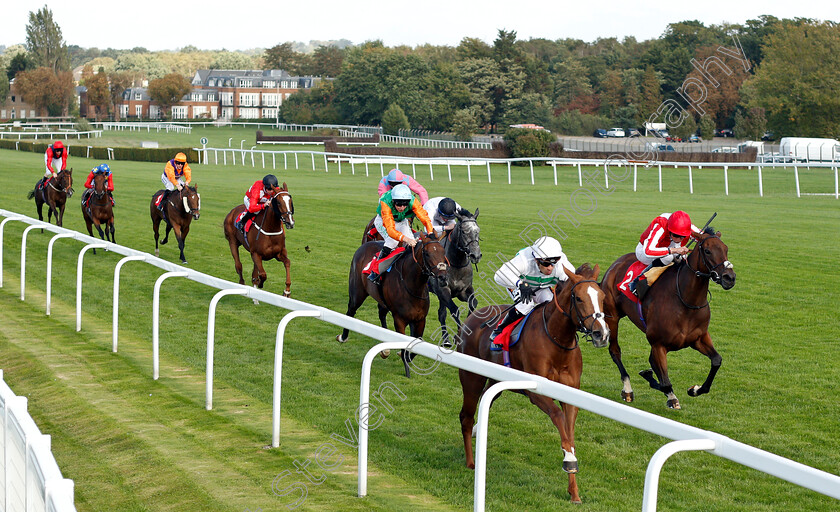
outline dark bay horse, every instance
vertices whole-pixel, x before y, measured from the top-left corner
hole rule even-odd
[[[150,205],[150,214],[153,226],[155,245],[155,255],[159,256],[158,240],[159,236],[159,226],[162,220],[166,222],[165,238],[159,243],[164,246],[168,241],[169,232],[174,229],[180,252],[179,256],[182,263],[187,264],[184,254],[185,239],[190,229],[190,224],[193,219],[198,220],[200,213],[200,196],[197,191],[197,186],[190,186],[186,185],[179,191],[174,190],[169,193],[164,205],[165,218],[156,206],[157,199],[165,190],[160,190],[153,194]]]
[[[284,296],[290,296],[291,279],[290,274],[290,261],[287,255],[284,226],[288,229],[294,228],[294,205],[286,183],[284,182],[279,193],[272,198],[270,206],[265,208],[253,219],[253,223],[247,235],[247,244],[240,230],[234,226],[236,219],[245,209],[244,204],[235,207],[227,215],[224,220],[223,227],[225,236],[229,243],[231,252],[234,259],[236,271],[239,277],[239,284],[244,284],[242,269],[242,264],[239,257],[239,247],[243,246],[250,252],[254,265],[252,273],[252,282],[254,287],[262,288],[267,278],[263,265],[263,261],[269,259],[276,259],[284,264],[286,273]]]
[[[424,332],[426,319],[430,305],[429,293],[427,284],[431,280],[437,280],[439,284],[445,285],[446,281],[447,266],[444,248],[434,234],[421,236],[414,248],[406,248],[406,252],[395,260],[390,271],[382,273],[381,285],[373,284],[361,271],[383,247],[383,242],[367,242],[357,249],[352,259],[349,276],[349,295],[347,315],[353,317],[369,295],[377,302],[381,326],[387,329],[387,313],[391,312],[394,322],[394,329],[404,335],[407,326],[412,337],[421,338]],[[410,376],[409,364],[410,358],[408,353],[403,352],[403,362],[405,366],[406,376]],[[337,341],[343,343],[348,340],[349,329],[344,329],[340,335],[336,336]]]
[[[447,309],[451,314],[460,328],[460,311],[452,299],[457,298],[461,301],[467,303],[470,315],[477,306],[477,300],[474,295],[473,282],[473,269],[471,265],[477,264],[482,257],[479,243],[480,229],[476,220],[479,213],[477,208],[474,215],[463,209],[455,214],[458,220],[457,226],[447,233],[441,242],[445,249],[445,254],[448,264],[446,286],[440,286],[435,280],[429,281],[429,289],[439,298],[438,319],[441,325],[442,342],[446,346],[450,346],[446,326]]]
[[[380,241],[384,240],[381,234],[375,231],[375,226],[374,222],[375,218],[374,216],[367,225],[363,234],[362,239],[362,244],[373,241]],[[373,229],[374,234],[371,233]]]
[[[47,203],[48,209],[48,222],[51,222],[52,215],[54,214],[56,218],[56,224],[61,227],[63,224],[63,216],[67,198],[73,195],[72,182],[72,169],[59,171],[55,178],[51,179],[44,187],[39,186],[43,180],[40,180],[36,186],[28,195],[29,199],[35,199],[39,220],[43,221],[42,210],[43,205]]]
[[[583,265],[574,273],[567,271],[568,280],[555,288],[553,300],[537,306],[526,320],[518,343],[510,348],[510,363],[512,368],[543,377],[565,385],[579,389],[582,370],[582,360],[576,331],[582,331],[598,348],[606,346],[610,332],[603,313],[604,294],[596,283],[600,267],[592,269],[587,265]],[[561,402],[559,407],[551,398],[524,390],[518,392],[527,396],[531,402],[548,415],[560,434],[564,458],[562,467],[569,475],[568,491],[573,503],[581,503],[575,475],[578,469],[575,451],[574,431],[578,407]],[[458,351],[465,354],[502,365],[502,351],[490,351],[489,336],[505,306],[488,306],[475,311],[462,326]],[[474,469],[475,465],[471,441],[477,403],[486,389],[497,382],[491,379],[465,370],[458,370],[463,393],[463,405],[459,415],[464,443],[467,467]]]
[[[636,261],[635,254],[627,254],[619,258],[606,272],[601,284],[606,296],[605,305],[610,331],[609,352],[620,372],[623,385],[621,395],[626,402],[633,402],[634,396],[628,374],[621,360],[621,350],[618,343],[618,322],[624,315],[645,334],[651,347],[649,359],[651,367],[639,373],[654,388],[666,394],[668,408],[680,409],[680,403],[673,391],[667,368],[667,353],[689,347],[693,348],[710,359],[711,365],[707,378],[701,386],[695,385],[688,389],[688,395],[694,397],[708,393],[722,360],[713,345],[708,329],[711,314],[708,299],[710,280],[721,285],[725,291],[734,287],[736,276],[732,265],[728,260],[728,247],[711,227],[694,236],[698,243],[682,261],[666,269],[645,295],[641,304],[641,317],[639,306],[622,294],[616,286],[622,284],[629,266]]]
[[[90,236],[93,236],[92,226],[95,226],[101,239],[115,243],[115,230],[113,210],[110,197],[106,188],[108,177],[104,174],[98,173],[94,175],[93,188],[81,197],[81,207],[84,219]],[[88,205],[85,204],[88,196],[90,196]],[[101,225],[106,225],[103,231]]]

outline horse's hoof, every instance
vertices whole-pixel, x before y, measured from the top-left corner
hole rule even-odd
[[[580,498],[574,499],[576,498],[573,498],[570,500],[572,504],[576,504],[577,505],[582,504],[582,502]]]
[[[567,473],[572,474],[576,474],[578,471],[578,465],[577,461],[564,461],[562,465],[562,469]]]
[[[681,408],[679,401],[677,399],[667,400],[666,404],[668,408],[676,410],[680,410]]]
[[[187,260],[181,260],[181,263],[184,265],[188,265],[188,264]]]
[[[284,297],[290,297],[291,294],[290,291],[284,291],[283,294]]]
[[[165,239],[160,242],[160,245],[164,245],[167,244],[168,240]]]
[[[688,389],[687,394],[692,397],[696,397],[701,395],[700,391],[701,387],[697,385],[695,385]]]
[[[630,403],[634,401],[634,392],[629,392],[629,393],[622,390],[621,392],[621,396],[624,401],[628,403]]]
[[[472,463],[467,463],[466,465],[469,469],[473,470],[475,469],[475,465],[474,462]]]
[[[155,256],[158,257],[159,257],[159,251],[157,248],[155,251]]]
[[[342,338],[341,334],[337,335],[336,336],[336,341],[338,341],[340,343],[344,343],[348,340],[346,339],[342,339]]]
[[[386,349],[380,352],[380,356],[384,359],[388,358],[390,354],[390,349]]]

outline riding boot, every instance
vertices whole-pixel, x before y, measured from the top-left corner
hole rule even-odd
[[[524,316],[523,314],[518,311],[514,306],[508,312],[504,320],[494,329],[489,338],[493,348],[501,348],[501,346],[494,343],[495,338],[508,326]]]
[[[247,223],[250,219],[254,218],[256,214],[248,211],[246,211],[242,218],[235,223],[235,227],[241,231],[244,236],[245,234],[245,227]]]
[[[392,248],[384,247],[384,245],[380,253],[373,259],[376,263],[377,269],[380,261],[388,256],[392,252]],[[381,273],[372,270],[368,276],[368,279],[372,282],[377,285],[381,284]]]
[[[629,290],[641,300],[643,298],[649,287],[645,274],[654,267],[660,267],[665,265],[660,259],[655,259],[652,263],[647,266],[635,279],[633,279],[629,285]]]
[[[162,197],[157,207],[159,211],[164,212],[165,204],[167,200],[169,193],[168,189],[163,191]]]
[[[112,207],[116,206],[115,205],[115,202],[112,194],[109,190],[108,195],[108,196],[111,202]]]

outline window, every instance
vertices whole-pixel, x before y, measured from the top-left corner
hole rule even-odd
[[[277,117],[278,108],[263,108],[262,111],[262,118],[268,118],[273,119]]]
[[[259,118],[259,108],[239,108],[239,117],[245,119],[255,119]]]
[[[135,100],[139,101],[142,100],[142,93],[135,93]]]
[[[250,107],[259,105],[259,93],[239,93],[239,102],[240,106],[246,106]]]
[[[136,105],[135,108],[135,116],[139,118],[140,117],[142,117],[142,105]]]
[[[214,79],[210,79],[208,82],[208,85],[211,87],[215,86],[215,81]]]
[[[279,106],[279,95],[275,93],[262,93],[262,102],[263,106]]]
[[[173,106],[171,110],[173,120],[174,119],[187,119],[187,112],[188,106]]]
[[[192,111],[192,118],[206,117],[207,112],[208,110],[206,106],[193,106]]]
[[[7,112],[4,108],[3,110],[0,110],[0,119],[6,119]]]
[[[11,96],[11,101],[14,102],[16,101],[16,99],[14,95]]]
[[[129,106],[124,104],[122,105],[120,105],[120,114],[122,118],[128,117],[128,112]]]
[[[240,79],[239,83],[240,87],[252,87],[253,85],[253,80],[251,79]]]
[[[275,81],[271,80],[267,80],[263,82],[263,87],[266,88],[274,88],[275,86]]]
[[[209,93],[207,99],[207,101],[216,101],[216,98],[215,93]]]
[[[201,101],[201,94],[197,92],[193,92],[192,94],[191,92],[191,101]]]
[[[231,92],[222,92],[221,95],[221,101],[222,105],[228,106],[232,106],[233,104],[233,93]]]

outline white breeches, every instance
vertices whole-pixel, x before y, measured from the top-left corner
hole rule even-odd
[[[529,313],[538,305],[542,303],[547,302],[553,299],[553,293],[551,288],[540,288],[536,293],[533,299],[527,302],[517,304],[515,307],[517,311],[523,315],[527,315]],[[514,301],[515,301],[519,298],[520,294],[519,290],[516,288],[512,289],[508,288],[508,291]]]
[[[392,249],[396,248],[399,243],[399,240],[390,237],[385,228],[381,216],[377,215],[374,221],[374,224],[377,230],[383,237],[385,247]],[[414,237],[408,219],[395,223],[395,228],[406,237]]]
[[[644,246],[641,242],[637,244],[635,254],[638,260],[648,265],[652,264],[657,259],[661,261],[663,265],[667,265],[674,261],[676,255],[672,254],[664,256],[657,258],[653,258],[645,254],[644,250]]]
[[[175,186],[173,184],[166,175],[164,172],[161,177],[161,180],[166,189],[170,191],[175,190]],[[177,178],[178,183],[182,185],[187,185],[183,177],[183,176]]]

